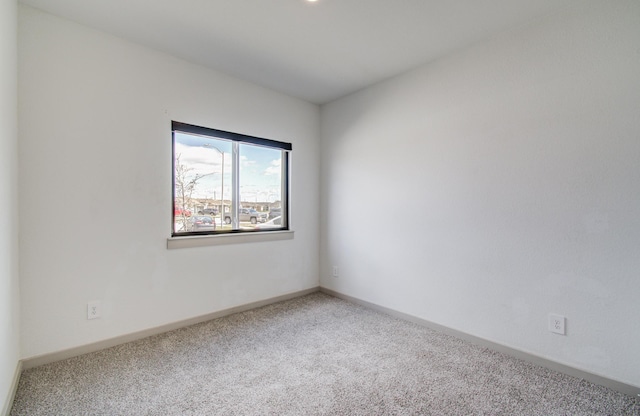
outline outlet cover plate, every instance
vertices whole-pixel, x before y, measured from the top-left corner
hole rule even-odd
[[[89,301],[87,305],[87,319],[91,320],[92,319],[96,319],[101,317],[101,301],[97,300],[93,300],[95,301]]]
[[[549,332],[556,333],[562,335],[566,335],[565,327],[566,319],[564,316],[556,314],[549,314],[548,319]]]

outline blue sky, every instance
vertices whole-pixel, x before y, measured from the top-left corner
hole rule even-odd
[[[197,175],[207,175],[199,180],[193,195],[194,198],[220,198],[222,165],[222,151],[224,155],[224,196],[227,201],[231,195],[231,168],[232,158],[231,153],[232,145],[231,141],[176,132],[175,137],[175,156],[180,158],[181,163],[191,169],[188,175],[193,176]],[[281,150],[245,144],[240,144],[240,185],[241,201],[248,202],[273,202],[280,199],[281,179]]]

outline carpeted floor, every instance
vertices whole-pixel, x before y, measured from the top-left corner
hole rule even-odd
[[[27,370],[22,375],[11,415],[398,415],[640,415],[640,401],[608,389],[515,359],[408,322],[402,321],[321,293],[307,296],[196,325],[94,353]]]

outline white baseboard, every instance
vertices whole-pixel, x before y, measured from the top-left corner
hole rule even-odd
[[[175,322],[152,328],[85,345],[55,352],[27,358],[22,360],[22,365],[24,369],[28,369],[85,354],[101,350],[166,332],[237,313],[257,308],[282,301],[291,299],[319,291],[319,287],[314,287],[309,289],[293,292],[275,297],[235,307],[188,319]]]
[[[20,380],[20,376],[22,372],[23,365],[22,361],[18,361],[14,374],[11,386],[5,401],[2,408],[0,412],[0,416],[9,416],[17,390],[19,381]]]
[[[349,301],[400,319],[412,322],[417,324],[455,337],[469,342],[473,344],[491,349],[530,363],[597,384],[636,398],[640,397],[640,387],[632,385],[570,366],[488,340],[443,326],[423,319],[350,296],[325,288],[321,287],[320,291],[326,294]]]

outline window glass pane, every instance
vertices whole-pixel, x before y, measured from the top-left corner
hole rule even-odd
[[[292,144],[176,122],[172,122],[173,152],[173,198],[172,235],[184,235],[288,229],[288,160]]]
[[[232,229],[230,222],[226,223],[223,214],[230,212],[231,200],[231,141],[179,132],[175,132],[174,141],[174,233],[219,231]]]
[[[250,229],[283,228],[283,223],[279,221],[281,217],[284,198],[283,179],[283,167],[285,151],[251,144],[241,143],[239,147],[240,162],[239,167],[239,178],[240,198],[239,217],[241,229]]]

